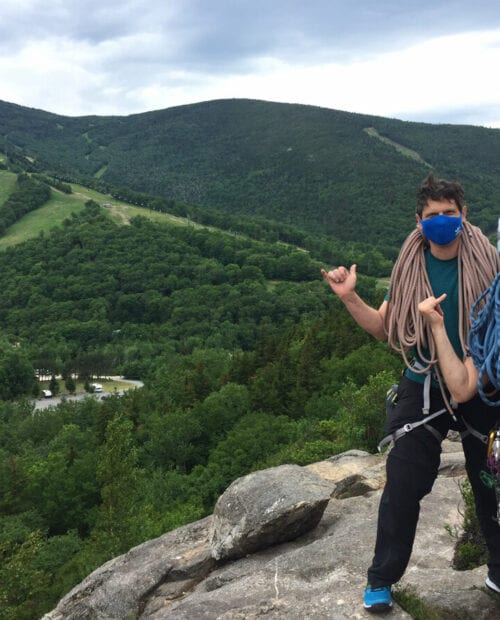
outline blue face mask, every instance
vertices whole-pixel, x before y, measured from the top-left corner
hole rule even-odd
[[[440,214],[429,219],[425,219],[421,220],[423,235],[430,241],[438,245],[446,245],[452,242],[460,234],[463,229],[462,216],[454,217]]]

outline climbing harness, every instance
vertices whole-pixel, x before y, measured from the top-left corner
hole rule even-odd
[[[468,424],[466,420],[462,418],[462,422],[465,426],[467,430],[460,432],[461,439],[463,439],[470,435],[473,436],[484,444],[488,444],[489,439],[489,435],[485,435],[481,433]]]
[[[403,436],[418,427],[423,425],[427,430],[433,434],[436,439],[440,442],[445,438],[432,426],[428,424],[429,421],[448,411],[444,408],[437,411],[423,419],[413,423],[407,423],[393,433],[389,434],[380,441],[377,447],[378,451],[382,453],[382,448],[391,442],[395,442]]]
[[[382,453],[382,448],[391,443],[394,443],[403,436],[418,427],[423,426],[440,442],[445,438],[433,426],[428,424],[429,421],[439,416],[448,411],[447,406],[431,414],[430,413],[430,400],[431,374],[432,373],[428,372],[424,384],[424,396],[422,412],[424,416],[421,420],[411,423],[407,423],[392,433],[384,437],[379,443],[377,447],[378,451]],[[388,416],[392,409],[396,406],[397,400],[397,391],[398,385],[394,384],[388,389],[386,397],[386,412]]]

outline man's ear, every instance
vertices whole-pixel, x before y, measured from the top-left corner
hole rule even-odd
[[[420,215],[416,213],[415,215],[417,223],[417,227],[420,231],[422,230],[421,217]]]
[[[466,221],[467,217],[467,207],[465,204],[462,209],[461,215],[463,220]]]

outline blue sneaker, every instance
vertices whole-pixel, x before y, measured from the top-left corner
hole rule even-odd
[[[392,607],[391,587],[389,586],[373,588],[369,585],[365,588],[364,599],[364,608],[373,613],[381,613],[389,611]]]

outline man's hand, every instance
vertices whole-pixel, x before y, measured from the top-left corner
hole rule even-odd
[[[357,278],[356,273],[356,266],[354,263],[349,270],[345,266],[338,267],[328,272],[323,269],[321,270],[321,274],[323,277],[329,284],[332,290],[341,298],[346,294],[355,290],[356,282]]]
[[[447,296],[446,293],[437,298],[431,296],[419,303],[418,308],[419,312],[423,315],[424,319],[431,325],[440,325],[444,324],[444,320],[443,313],[440,307],[441,304]]]
[[[384,325],[388,302],[385,299],[379,309],[374,308],[365,303],[355,290],[357,280],[356,271],[356,266],[354,263],[349,270],[343,266],[335,268],[328,272],[323,269],[321,271],[323,278],[327,281],[331,288],[339,297],[349,313],[359,326],[367,332],[379,340],[386,340],[387,334]]]

